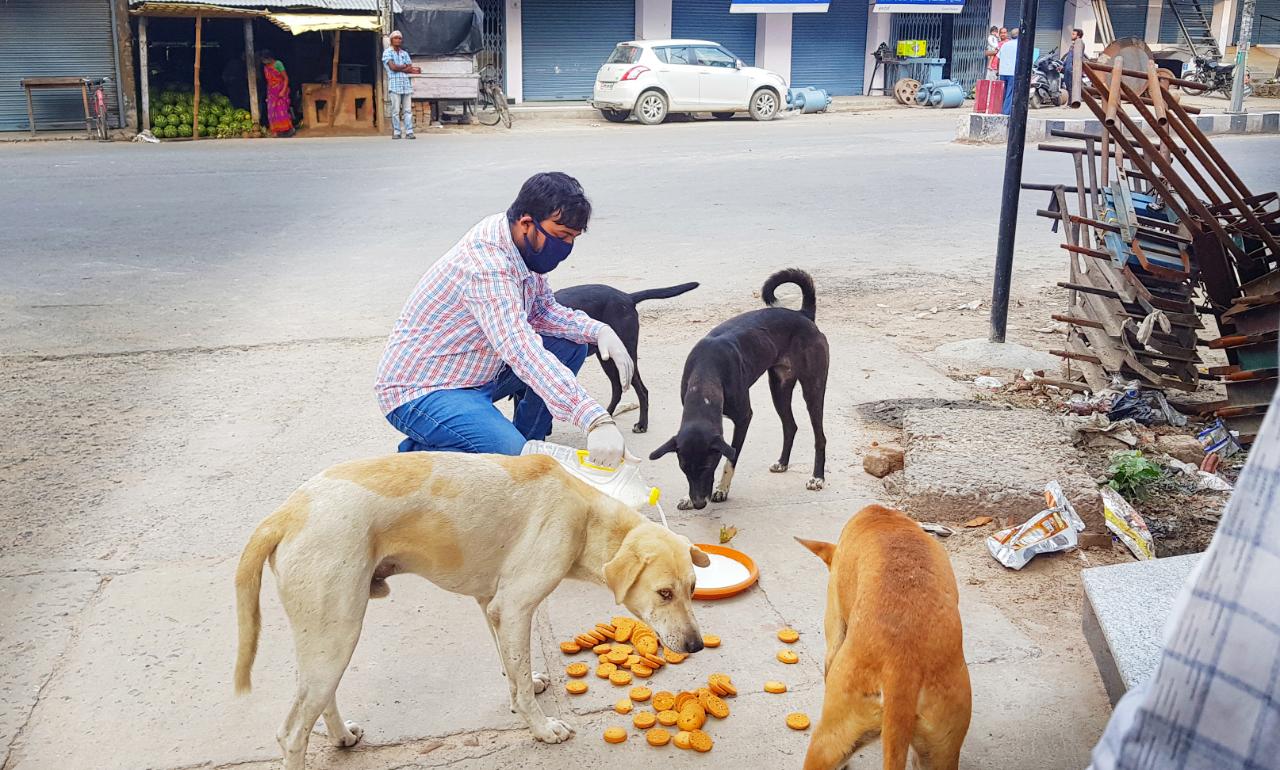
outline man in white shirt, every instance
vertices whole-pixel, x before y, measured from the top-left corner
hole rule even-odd
[[[1009,30],[1010,39],[1001,45],[997,54],[998,64],[998,72],[1000,79],[1004,84],[1004,99],[1002,112],[1005,116],[1011,114],[1013,102],[1014,80],[1018,45],[1019,29],[1015,27]]]

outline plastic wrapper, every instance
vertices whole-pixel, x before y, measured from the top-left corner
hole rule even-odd
[[[1000,530],[988,537],[986,543],[991,555],[1004,566],[1017,570],[1022,568],[1037,554],[1061,551],[1076,547],[1078,543],[1078,533],[1085,529],[1084,523],[1066,497],[1060,485],[1055,481],[1046,485],[1044,492],[1047,508],[1033,516],[1021,525]]]
[[[1105,524],[1125,545],[1138,560],[1147,560],[1156,558],[1153,539],[1143,519],[1131,505],[1117,492],[1109,487],[1103,486],[1100,490],[1103,502]]]
[[[1231,456],[1241,449],[1234,436],[1219,417],[1213,424],[1197,433],[1197,438],[1207,454],[1216,454],[1224,459]]]

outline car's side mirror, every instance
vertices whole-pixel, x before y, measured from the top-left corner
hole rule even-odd
[[[737,58],[734,65],[736,69],[742,69],[745,65],[743,61]]]

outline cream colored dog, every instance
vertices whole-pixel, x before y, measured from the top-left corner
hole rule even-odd
[[[338,464],[305,483],[257,527],[244,550],[236,575],[239,645],[235,673],[236,692],[247,692],[261,624],[259,601],[263,563],[269,560],[294,633],[298,670],[296,698],[278,735],[286,770],[303,770],[309,734],[322,714],[331,742],[343,747],[358,743],[363,729],[340,718],[334,695],[359,638],[368,599],[388,596],[387,577],[402,572],[418,574],[447,590],[476,598],[490,626],[509,683],[513,709],[525,719],[536,739],[554,744],[569,739],[574,728],[545,714],[535,698],[550,680],[531,671],[531,622],[534,611],[565,577],[609,586],[617,601],[654,628],[665,646],[679,652],[694,653],[704,646],[691,606],[695,563],[705,567],[709,559],[688,541],[571,476],[547,456],[515,457],[416,452]]]

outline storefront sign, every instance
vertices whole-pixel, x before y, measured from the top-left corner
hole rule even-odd
[[[808,2],[793,0],[731,0],[730,13],[824,13],[828,11],[829,2]]]
[[[875,2],[873,11],[879,13],[933,13],[958,14],[962,12],[963,2],[955,0],[891,0],[891,2]]]

